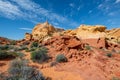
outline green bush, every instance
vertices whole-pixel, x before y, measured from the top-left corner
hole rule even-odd
[[[106,56],[111,57],[112,57],[112,53],[107,53]]]
[[[17,59],[13,60],[10,64],[10,68],[9,66],[8,73],[9,75],[8,76],[4,76],[3,79],[4,80],[45,80],[45,79],[41,72],[40,72],[34,68],[29,66],[28,65],[28,61],[26,60]]]
[[[20,52],[17,52],[15,53],[17,57],[22,58],[26,55]]]
[[[9,49],[9,45],[0,45],[0,50],[8,50]]]
[[[26,46],[22,46],[21,45],[20,50],[28,50],[28,47]]]
[[[24,50],[27,52],[30,52],[30,50],[28,49]]]
[[[62,54],[58,54],[56,57],[56,62],[67,62],[67,58]]]
[[[120,78],[114,77],[113,76],[112,80],[120,80]]]
[[[50,67],[52,67],[58,64],[56,63],[58,62],[51,62],[50,65]]]
[[[0,59],[4,59],[8,57],[9,56],[7,52],[5,51],[1,51],[0,49]]]
[[[35,47],[39,47],[39,46],[38,42],[32,42],[31,47],[30,45],[31,48]]]
[[[10,53],[11,52],[8,52],[0,50],[0,61],[2,59],[11,58],[15,58],[15,55]]]
[[[87,50],[91,50],[91,47],[88,45],[86,45],[85,48]]]
[[[32,49],[31,47],[29,51],[34,51],[38,48],[33,47]]]
[[[13,39],[10,43],[10,45],[16,45],[16,41],[14,40]]]
[[[10,58],[10,59],[18,57],[20,58],[24,57],[24,54],[20,52],[13,52],[7,51],[9,52],[0,50],[0,60],[3,59],[5,59]]]
[[[37,50],[31,53],[31,59],[34,61],[42,63],[43,62],[47,60],[48,60],[47,50],[45,49],[40,49],[38,50]]]

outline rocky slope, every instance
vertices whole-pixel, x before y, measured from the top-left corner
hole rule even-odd
[[[105,26],[97,25],[93,26],[87,25],[80,25],[77,29],[73,30],[68,30],[65,32],[63,33],[74,35],[78,37],[79,38],[83,39],[94,38],[98,38],[105,37],[106,33],[105,32],[106,27]]]
[[[35,26],[33,29],[31,35],[30,33],[26,33],[25,35],[25,39],[17,41],[17,45],[14,46],[16,46],[23,45],[28,47],[28,49],[33,41],[38,42],[40,45],[45,47],[48,48],[48,54],[50,58],[48,61],[48,62],[42,64],[36,63],[34,63],[31,59],[30,52],[28,52],[24,50],[22,51],[25,55],[24,58],[29,60],[30,62],[30,64],[29,65],[41,70],[44,75],[49,77],[53,80],[112,80],[120,78],[120,46],[119,42],[120,34],[120,29],[117,29],[107,30],[105,26],[98,25],[94,26],[86,25],[82,25],[76,29],[72,30],[65,30],[57,28],[54,27],[47,22],[43,23],[41,23]],[[64,63],[58,63],[51,67],[50,65],[56,61],[56,56],[60,54],[64,54],[67,59],[68,62]],[[6,61],[1,61],[0,63],[5,63],[4,65],[0,65],[0,71],[6,71],[9,66],[9,61],[10,63],[9,59],[6,63]],[[2,38],[0,38],[1,42],[7,44],[7,40]],[[38,47],[36,50],[39,49]]]
[[[99,25],[92,25],[94,26],[88,25],[81,25],[77,28],[73,30],[67,30],[56,28],[47,22],[38,24],[33,28],[32,33],[33,34],[26,33],[25,35],[25,39],[28,40],[39,40],[37,41],[41,42],[50,38],[53,36],[60,35],[66,35],[75,36],[80,39],[86,39],[84,40],[89,39],[97,39],[101,38],[104,39],[102,38],[106,39],[111,42],[119,43],[120,41],[120,36],[119,32],[120,34],[120,30],[119,28],[117,29],[107,30],[105,26]]]
[[[0,38],[0,44],[9,44],[11,40],[7,38],[1,37]]]
[[[107,32],[107,36],[106,36],[109,41],[117,43],[120,43],[120,28],[118,28],[116,29],[108,30]]]

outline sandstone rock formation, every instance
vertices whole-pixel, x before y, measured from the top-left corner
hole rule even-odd
[[[38,24],[33,28],[32,33],[33,39],[41,41],[49,39],[54,33],[63,31],[63,29],[56,28],[52,26],[52,25],[47,22],[46,22],[42,24]]]
[[[88,45],[98,48],[102,49],[100,48],[105,48],[106,46],[106,42],[105,38],[91,38],[87,39],[83,39],[82,42],[85,43],[90,44]]]
[[[82,25],[75,30],[76,34],[77,37],[80,38],[84,39],[91,38],[98,38],[105,37],[106,33],[105,35],[105,31],[106,27],[104,26],[99,25],[93,26],[86,25]]]
[[[107,41],[116,42],[116,43],[120,43],[120,29],[118,28],[119,29],[115,29],[109,30],[107,31],[105,26],[99,25],[92,26],[88,25],[81,25],[76,29],[72,30],[68,30],[64,31],[64,29],[56,28],[47,22],[38,24],[33,28],[32,33],[33,34],[26,33],[25,36],[25,40],[36,40],[40,42],[47,40],[54,36],[60,36],[60,35],[62,36],[67,35],[71,36],[75,36],[81,40],[87,43],[92,46],[100,48],[105,47],[105,42],[107,37]]]
[[[2,37],[0,37],[0,44],[10,44],[10,40],[6,38]]]
[[[109,40],[107,41],[118,43],[120,43],[120,28],[116,28],[118,29],[114,29],[107,31],[107,36],[105,37]]]
[[[84,57],[90,57],[91,53],[90,51],[86,52],[88,51],[85,51],[85,46],[88,44],[84,42],[79,39],[75,36],[72,36],[64,35],[62,36],[55,36],[50,39],[46,40],[48,41],[43,42],[43,46],[44,45],[49,49],[49,53],[53,58],[54,60],[54,56],[56,56],[58,54],[64,54],[69,60],[70,61],[77,61]],[[86,56],[84,56],[85,53]],[[81,55],[83,56],[80,56]]]

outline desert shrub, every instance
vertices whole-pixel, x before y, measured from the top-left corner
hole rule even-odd
[[[22,46],[21,45],[20,50],[28,50],[28,47],[26,46]]]
[[[7,52],[5,51],[1,51],[0,49],[0,59],[4,59],[8,57],[9,56]]]
[[[20,58],[24,57],[24,54],[20,52],[16,52],[6,51],[0,50],[0,59],[5,59],[10,58],[10,59],[18,57]]]
[[[15,58],[15,55],[10,53],[10,52],[0,50],[0,59],[13,58]]]
[[[112,57],[112,53],[106,53],[107,58],[108,57]]]
[[[8,50],[9,49],[9,45],[0,45],[0,50]]]
[[[113,77],[112,80],[120,80],[120,78],[116,77]]]
[[[31,46],[29,47],[33,48],[34,47],[38,47],[39,46],[38,42],[32,42]]]
[[[41,63],[47,60],[48,60],[47,49],[43,49],[45,48],[41,49],[35,51],[31,53],[31,59],[34,61],[40,62]]]
[[[67,62],[67,58],[62,54],[58,54],[56,57],[56,62]]]
[[[14,40],[13,39],[10,43],[10,45],[16,45],[16,41]]]
[[[43,46],[42,46],[38,49],[41,50],[46,53],[48,52],[48,48],[47,48]]]
[[[16,52],[16,56],[20,58],[23,58],[25,55],[24,54],[20,52]]]
[[[31,47],[29,51],[34,51],[38,48],[33,47],[32,49]]]
[[[28,49],[24,50],[27,52],[30,52],[30,50]]]
[[[58,62],[51,62],[50,65],[50,67],[52,67],[58,64],[56,63]]]
[[[91,47],[88,45],[86,45],[85,48],[87,50],[91,50]]]
[[[26,60],[17,59],[13,60],[10,64],[10,68],[9,66],[8,73],[9,75],[4,77],[4,80],[45,80],[45,79],[42,74],[42,73],[35,69],[35,68],[28,66],[28,61]]]

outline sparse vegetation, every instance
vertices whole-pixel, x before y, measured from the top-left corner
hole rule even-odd
[[[38,42],[32,42],[31,47],[31,48],[36,47],[40,46],[39,45]]]
[[[35,68],[28,66],[28,62],[29,61],[25,60],[16,59],[14,60],[10,63],[10,66],[8,70],[8,76],[1,76],[3,80],[45,80],[45,78],[42,74],[42,73],[35,69]]]
[[[17,56],[22,59],[25,55],[24,54],[20,52],[16,52]]]
[[[67,62],[67,58],[62,54],[58,54],[56,57],[56,62]]]
[[[120,80],[120,78],[116,77],[113,77],[112,80]]]
[[[16,41],[14,40],[13,39],[10,43],[10,45],[16,45]]]
[[[28,50],[27,46],[24,46],[24,45],[20,47],[20,50]]]
[[[31,53],[31,59],[34,61],[42,63],[43,62],[48,60],[47,49],[48,48],[43,47],[41,48],[40,49],[35,51]]]
[[[106,53],[106,56],[110,58],[112,57],[112,53]]]
[[[24,54],[20,52],[13,52],[15,51],[11,52],[11,51],[0,50],[0,59],[5,59],[9,58],[10,59],[18,57],[21,58],[25,55]]]
[[[86,45],[85,48],[87,50],[91,50],[91,47],[88,45]]]
[[[50,65],[52,67],[58,64],[56,63],[58,62],[51,62]]]
[[[15,55],[10,53],[9,52],[0,50],[0,59],[13,58],[15,58]]]
[[[0,45],[0,50],[8,50],[9,49],[9,45]]]

